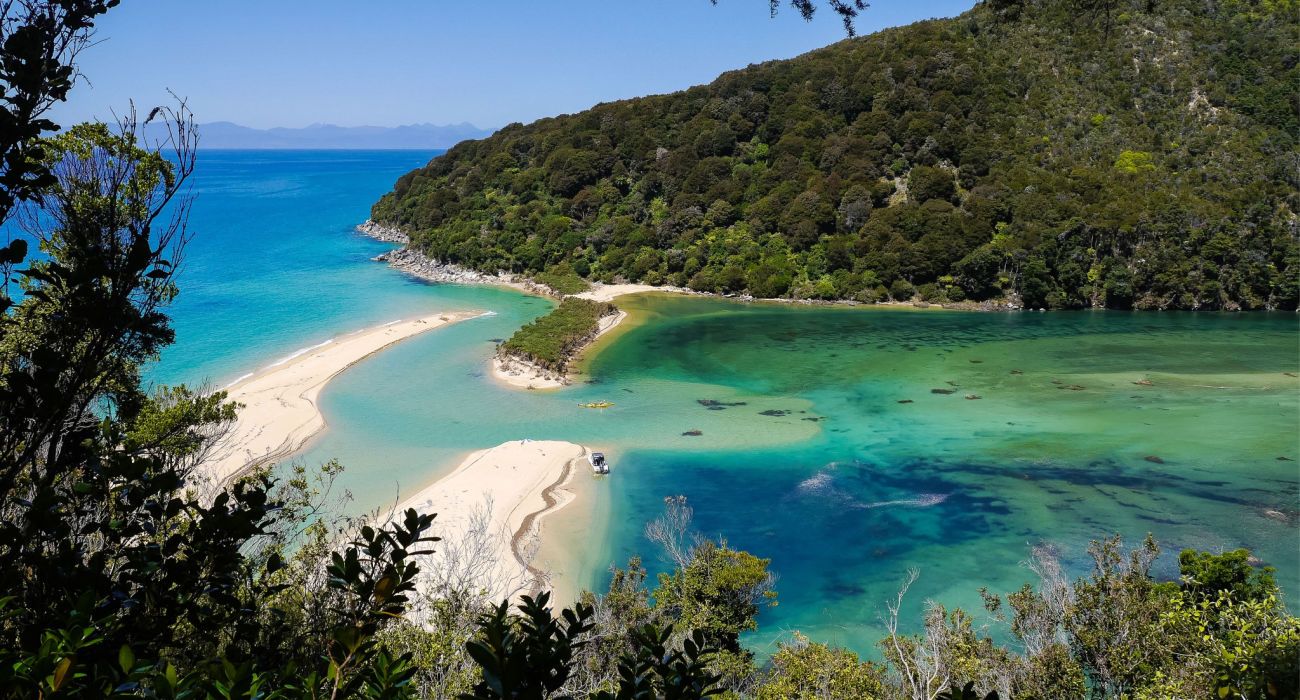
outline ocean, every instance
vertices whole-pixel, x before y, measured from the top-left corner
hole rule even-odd
[[[1145,312],[981,313],[887,308],[811,307],[651,295],[619,301],[633,316],[586,362],[580,383],[553,393],[503,388],[486,374],[495,343],[552,306],[550,301],[495,288],[426,284],[370,259],[389,248],[352,230],[397,177],[435,154],[414,152],[203,151],[193,183],[192,233],[173,313],[178,340],[146,374],[154,383],[223,384],[339,334],[421,313],[476,309],[495,313],[413,338],[349,369],[324,390],[321,405],[330,428],[295,459],[309,466],[336,458],[347,468],[337,484],[354,514],[386,506],[448,472],[466,452],[521,438],[572,440],[607,451],[615,468],[609,477],[584,479],[581,499],[548,525],[548,557],[567,563],[561,582],[571,588],[605,586],[609,568],[639,554],[654,572],[664,565],[642,530],[670,495],[686,495],[700,531],[771,560],[781,603],[765,611],[747,642],[761,654],[793,630],[875,657],[881,614],[910,568],[920,572],[904,607],[906,629],[917,630],[926,600],[962,606],[986,623],[977,589],[1008,593],[1033,580],[1024,564],[1033,546],[1051,547],[1074,576],[1088,573],[1087,542],[1116,533],[1133,542],[1152,532],[1166,549],[1157,572],[1172,577],[1179,548],[1248,549],[1277,569],[1285,591],[1300,591],[1298,535],[1300,384],[1296,314],[1210,314]],[[595,399],[615,402],[605,411],[577,407]]]

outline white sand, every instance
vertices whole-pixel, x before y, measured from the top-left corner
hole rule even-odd
[[[511,357],[494,356],[491,361],[492,376],[510,387],[528,390],[542,390],[559,388],[570,384],[568,378],[546,370],[532,363],[519,358]]]
[[[649,292],[665,292],[689,294],[697,294],[692,290],[683,287],[657,286],[642,284],[607,284],[595,283],[590,290],[571,296],[598,301],[611,301],[620,296]]]
[[[379,351],[405,339],[447,324],[481,315],[478,311],[436,314],[387,324],[333,339],[271,365],[226,387],[229,399],[243,404],[233,429],[201,468],[201,475],[221,483],[253,467],[290,456],[326,426],[317,404],[320,392],[329,381],[352,365]]]
[[[553,389],[569,385],[572,380],[571,375],[562,376],[516,357],[504,357],[497,355],[491,360],[492,376],[498,380],[514,388],[533,390]],[[601,318],[598,323],[598,331],[586,345],[575,353],[570,365],[575,364],[583,353],[602,336],[609,332],[626,318],[628,314],[621,310],[616,313]]]
[[[576,475],[589,471],[585,447],[569,442],[517,440],[470,454],[454,471],[402,502],[393,515],[398,518],[410,507],[422,513],[436,513],[433,534],[444,539],[432,546],[437,552],[427,566],[466,570],[476,583],[491,590],[491,598],[498,600],[537,588],[537,572],[530,569],[542,518],[570,503],[575,495],[564,486]],[[452,561],[459,551],[461,560],[472,554],[474,562]],[[482,540],[482,546],[467,545],[466,540]]]

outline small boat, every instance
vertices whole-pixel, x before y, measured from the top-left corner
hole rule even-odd
[[[577,406],[585,408],[594,408],[601,409],[611,407],[615,405],[613,402],[605,401],[599,401],[597,402],[581,403]]]
[[[589,461],[595,474],[609,474],[609,465],[606,460],[605,455],[601,452],[593,452],[588,455]]]

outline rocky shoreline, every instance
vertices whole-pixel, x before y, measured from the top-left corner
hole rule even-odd
[[[510,287],[529,293],[558,298],[564,296],[532,280],[502,271],[492,275],[454,264],[441,262],[409,248],[409,236],[398,228],[368,220],[355,228],[358,232],[380,241],[404,246],[374,257],[373,260],[386,263],[398,270],[432,283],[481,284]],[[920,300],[865,303],[852,300],[831,300],[772,298],[758,298],[743,294],[721,294],[697,291],[684,288],[663,286],[652,291],[724,298],[742,302],[767,302],[821,306],[890,306],[988,312],[1029,311],[1034,309],[1023,309],[1016,300],[999,299],[976,302],[967,301],[930,304]],[[583,293],[574,296],[596,298],[593,294]]]
[[[417,251],[406,248],[399,248],[376,256],[373,260],[386,263],[400,271],[430,282],[438,283],[479,284],[514,287],[531,291],[532,286],[516,280],[514,276],[503,272],[496,275],[490,275],[452,264],[445,263],[432,259]]]
[[[368,220],[355,227],[358,232],[382,242],[406,245],[409,243],[409,236],[399,229],[381,224],[372,220]]]
[[[433,283],[480,284],[509,287],[532,293],[550,295],[550,290],[533,282],[519,279],[503,270],[494,276],[457,265],[436,260],[408,247],[409,237],[399,229],[368,220],[355,228],[358,232],[380,241],[404,246],[375,256],[372,260],[385,263],[402,272]]]

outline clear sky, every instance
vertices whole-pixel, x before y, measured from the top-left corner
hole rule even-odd
[[[167,88],[188,99],[198,122],[230,121],[259,128],[329,123],[348,126],[470,122],[485,128],[583,109],[599,102],[676,90],[709,81],[722,71],[769,59],[791,57],[845,38],[839,19],[826,7],[808,24],[785,2],[775,19],[769,18],[767,0],[721,0],[716,7],[704,0],[433,0],[125,0],[99,22],[98,43],[83,54],[80,66],[85,79],[53,116],[63,125],[93,117],[108,118],[131,99],[143,107],[164,102]],[[956,15],[972,5],[972,0],[881,0],[858,19],[860,34],[931,17]]]

